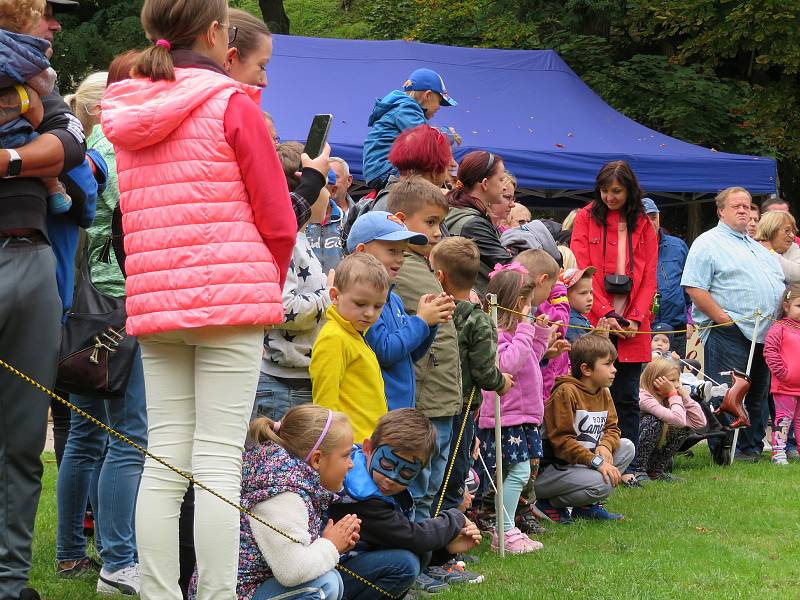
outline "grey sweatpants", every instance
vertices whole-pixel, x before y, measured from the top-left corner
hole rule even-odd
[[[45,445],[49,397],[6,369],[0,366],[0,600],[17,600],[28,579],[34,525],[41,487],[42,465],[40,457]],[[50,389],[54,386],[60,338],[61,302],[57,292],[55,259],[51,248],[46,242],[26,243],[15,242],[3,248],[0,242],[0,359],[28,375]]]
[[[562,466],[550,465],[540,470],[534,485],[537,499],[548,499],[552,505],[557,508],[585,506],[604,501],[612,494],[613,487],[604,481],[602,475],[597,471],[582,465],[574,465]],[[629,439],[621,438],[619,447],[613,455],[614,464],[622,474],[635,457],[635,446]]]

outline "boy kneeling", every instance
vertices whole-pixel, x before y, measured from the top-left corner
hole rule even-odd
[[[371,437],[364,441],[363,447],[355,445],[352,452],[353,468],[347,473],[339,500],[330,506],[329,515],[335,520],[346,514],[357,514],[361,520],[360,539],[354,550],[342,557],[340,562],[344,567],[395,595],[399,595],[413,586],[428,552],[441,551],[453,554],[466,551],[480,544],[480,531],[457,508],[444,510],[437,516],[417,522],[413,520],[413,499],[407,488],[419,473],[433,452],[436,439],[436,431],[428,418],[416,409],[405,408],[392,411],[381,417]],[[342,575],[345,589],[344,598],[381,598],[380,594],[343,570]]]
[[[571,523],[573,518],[620,520],[623,515],[607,512],[602,504],[621,481],[621,474],[634,458],[636,449],[631,441],[620,437],[617,416],[609,389],[614,380],[617,352],[609,338],[598,334],[588,334],[576,341],[570,350],[571,376],[557,378],[549,403],[544,408],[544,458],[535,486],[538,508],[554,521],[565,524]],[[568,507],[573,507],[571,517]]]

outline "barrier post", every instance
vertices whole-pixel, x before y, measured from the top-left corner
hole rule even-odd
[[[754,357],[755,348],[757,341],[762,315],[760,309],[756,309],[754,327],[750,350],[745,374],[749,377],[751,370]],[[734,430],[730,455],[730,460],[729,464],[733,464],[737,444],[738,440],[739,428]]]
[[[495,475],[496,481],[495,506],[496,512],[496,530],[498,538],[499,552],[502,559],[505,555],[504,541],[503,516],[504,512],[503,495],[502,437],[501,426],[501,419],[500,396],[493,392],[494,406],[495,430],[495,453],[496,471]],[[487,298],[491,318],[497,331],[498,313],[497,295],[488,293]]]

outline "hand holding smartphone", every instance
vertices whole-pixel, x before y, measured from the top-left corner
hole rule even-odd
[[[306,143],[303,151],[312,159],[319,157],[327,141],[330,128],[332,123],[333,115],[329,114],[316,114],[313,120],[308,134]]]

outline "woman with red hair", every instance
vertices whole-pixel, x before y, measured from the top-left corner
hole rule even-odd
[[[386,185],[375,198],[361,201],[354,209],[349,211],[348,216],[341,233],[343,248],[347,248],[347,238],[354,222],[361,215],[373,210],[388,210],[388,196],[394,183],[412,175],[418,175],[439,187],[443,187],[450,167],[455,165],[448,137],[436,128],[423,124],[412,129],[406,130],[400,134],[392,146],[388,158],[400,174],[399,178],[391,175]]]

